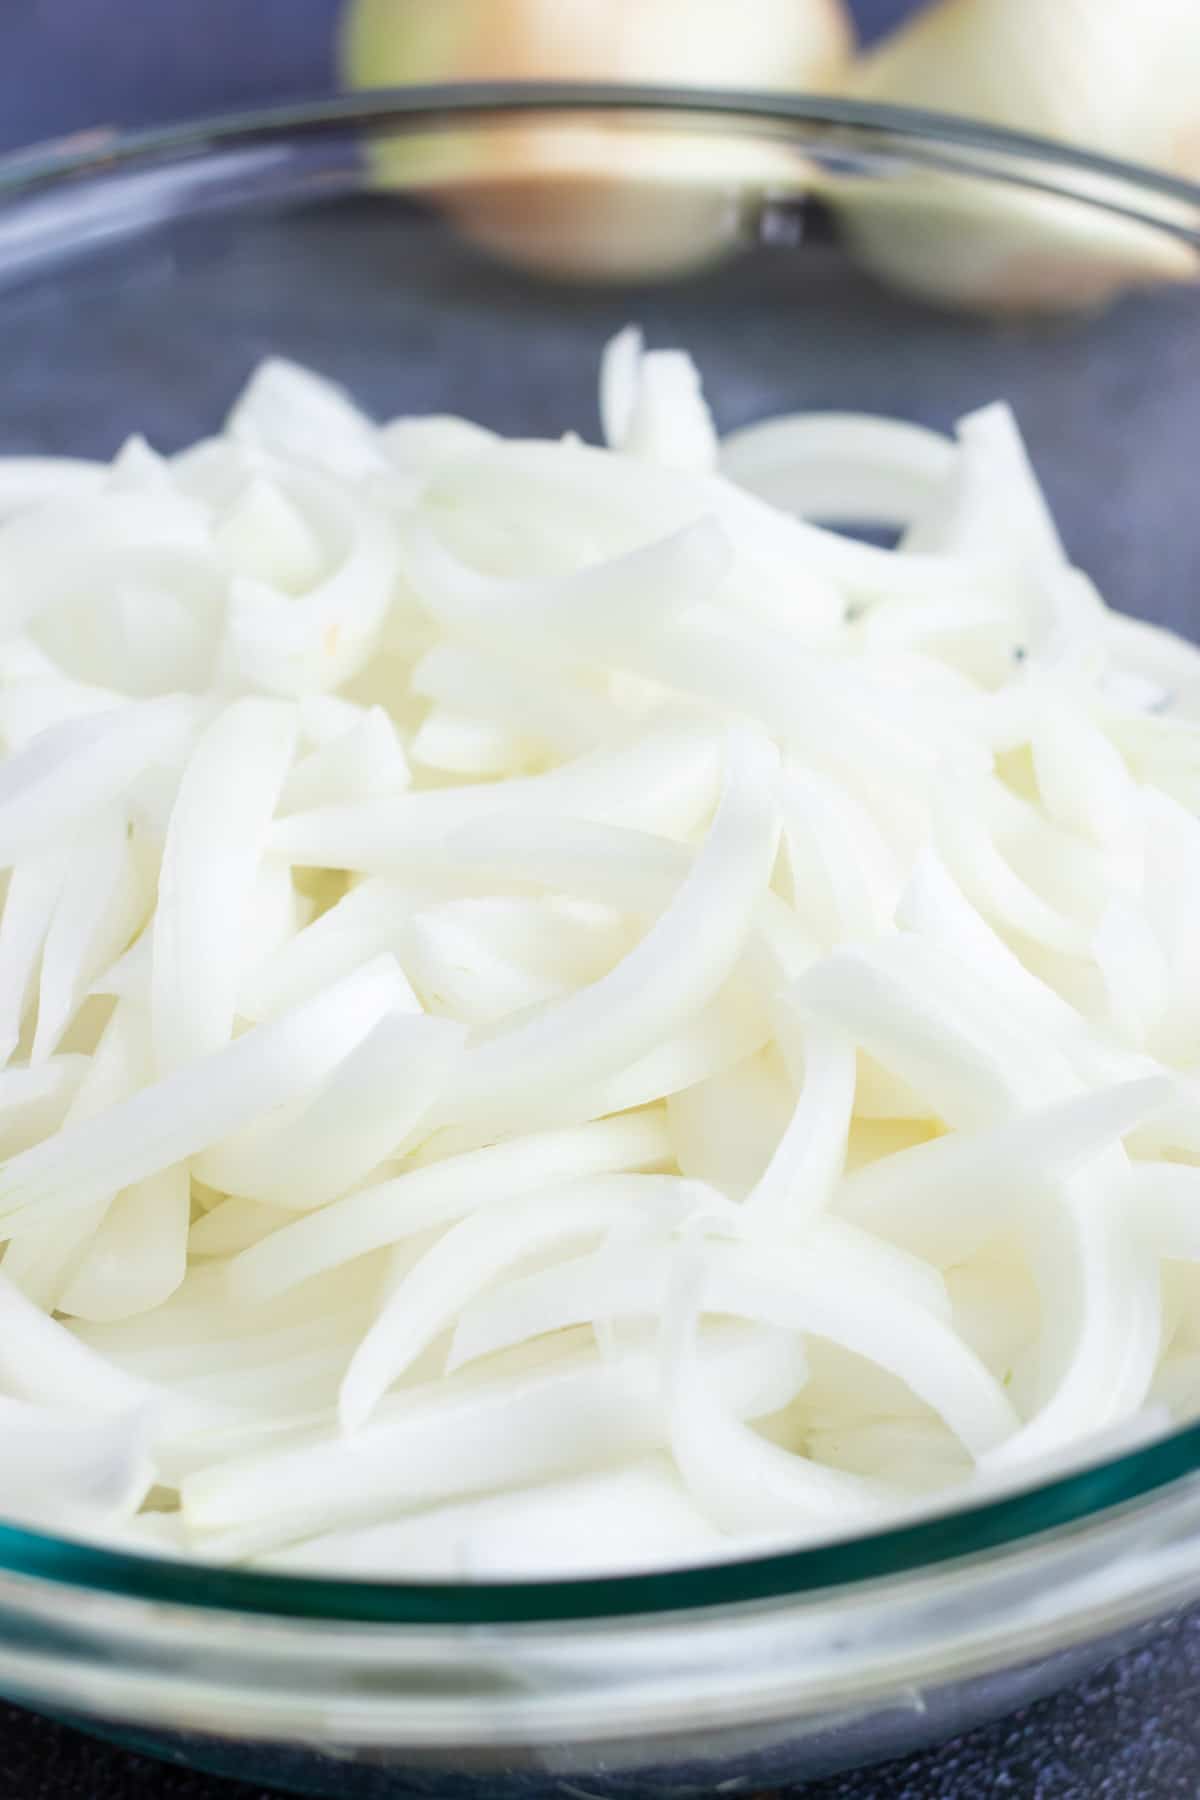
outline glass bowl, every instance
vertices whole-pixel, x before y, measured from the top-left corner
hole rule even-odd
[[[1191,283],[1200,239],[1200,190],[1075,152],[950,120],[819,100],[660,90],[493,87],[388,93],[34,151],[0,163],[0,451],[108,456],[135,430],[166,451],[212,431],[258,359],[280,351],[343,381],[375,413],[457,411],[520,434],[595,431],[596,357],[605,338],[629,320],[696,355],[722,428],[801,408],[863,408],[942,426],[998,395],[1014,402],[1072,553],[1117,605],[1195,634],[1200,549],[1193,432],[1200,384],[1200,301]],[[1200,1426],[1019,1494],[848,1542],[722,1566],[619,1579],[497,1585],[381,1584],[224,1571],[122,1555],[0,1526],[0,1693],[164,1755],[315,1795],[638,1796],[774,1789],[943,1738],[1067,1682],[1200,1589]],[[930,303],[970,299],[973,314]]]

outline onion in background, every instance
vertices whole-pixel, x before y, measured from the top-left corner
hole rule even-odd
[[[856,63],[846,89],[856,98],[946,112],[1037,135],[1194,178],[1200,174],[1200,19],[1193,0],[1149,0],[1135,8],[1123,0],[937,0]],[[1019,193],[983,179],[971,188],[924,173],[901,180],[839,183],[831,195],[856,254],[873,272],[927,299],[997,312],[1070,310],[1099,306],[1125,287],[1196,279],[1200,261],[1192,244],[1150,224],[1118,220],[1086,205],[1087,194],[1111,197],[1112,182],[1100,175],[1079,180],[1080,201]],[[1191,210],[1181,204],[1177,223],[1186,229]]]
[[[737,241],[742,199],[777,178],[794,187],[804,163],[788,146],[704,128],[689,138],[662,135],[630,114],[604,119],[594,115],[551,121],[532,117],[434,137],[399,139],[375,147],[376,165],[383,181],[434,192],[471,240],[509,261],[558,277],[614,280],[659,278],[711,262]],[[351,88],[491,80],[632,82],[809,92],[836,89],[845,78],[854,42],[843,0],[745,0],[734,10],[723,0],[444,0],[415,5],[409,0],[356,0],[348,12],[342,54],[345,81]]]
[[[921,170],[858,175],[820,171],[784,142],[698,127],[692,137],[662,136],[635,114],[496,122],[472,130],[391,140],[373,151],[383,181],[434,194],[471,240],[507,260],[552,276],[592,280],[652,279],[702,266],[736,244],[765,187],[818,189],[836,210],[852,253],[875,275],[928,301],[999,314],[1097,309],[1126,288],[1197,279],[1200,257],[1188,234],[1189,208],[1162,203],[1165,227],[1088,204],[1114,201],[1111,178],[1081,173],[1073,186],[1079,198],[1019,192],[983,177],[974,185]],[[844,0],[609,0],[353,0],[344,34],[343,67],[349,87],[514,79],[638,82],[798,92],[825,92],[961,115],[1195,178],[1200,177],[1200,26],[1192,0],[1147,0],[1134,17],[1127,0],[938,0],[857,60]]]

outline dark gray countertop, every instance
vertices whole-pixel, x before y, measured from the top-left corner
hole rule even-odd
[[[156,0],[4,0],[0,12],[0,149],[102,123],[139,124],[206,110],[323,90],[332,80],[331,40],[340,0],[205,0],[201,30],[198,9]],[[1200,1613],[1165,1628],[1149,1644],[1073,1690],[927,1754],[808,1788],[812,1800],[983,1800],[1008,1794],[1028,1800],[1187,1800],[1200,1794]],[[268,1800],[263,1791],[168,1768],[87,1739],[73,1731],[0,1705],[0,1800]],[[855,0],[863,29],[876,31],[904,12],[911,0]]]

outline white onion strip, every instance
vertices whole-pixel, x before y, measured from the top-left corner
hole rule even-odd
[[[581,1181],[506,1206],[501,1213],[487,1208],[455,1224],[395,1288],[381,1313],[357,1349],[342,1384],[338,1411],[345,1429],[361,1428],[385,1391],[439,1332],[448,1327],[474,1293],[499,1277],[513,1263],[642,1216],[647,1211],[674,1223],[704,1204],[703,1188],[676,1177],[628,1174]]]
[[[1019,1419],[1000,1387],[948,1324],[875,1272],[859,1267],[852,1291],[836,1279],[846,1265],[835,1239],[828,1252],[815,1245],[798,1252],[780,1247],[714,1247],[706,1253],[705,1310],[744,1317],[788,1331],[824,1336],[898,1376],[938,1412],[974,1454],[995,1447],[1016,1431]],[[563,1302],[540,1320],[533,1314],[527,1288],[516,1307],[513,1328],[525,1336],[539,1330],[556,1330],[600,1316],[660,1316],[678,1252],[639,1253],[599,1254],[574,1300],[562,1282]],[[487,1318],[486,1302],[469,1334],[461,1325],[452,1350],[451,1367],[500,1348],[506,1339]],[[552,1306],[558,1298],[554,1286],[542,1284]]]
[[[602,980],[547,1009],[544,1014],[469,1051],[462,1064],[460,1103],[496,1106],[535,1087],[541,1092],[599,1078],[627,1065],[701,1011],[726,980],[745,945],[756,907],[767,887],[776,854],[779,826],[771,789],[774,753],[760,739],[730,736],[726,787],[711,834],[676,898],[629,957]]]
[[[715,799],[720,767],[720,743],[715,733],[690,721],[656,727],[640,736],[633,747],[593,752],[544,775],[506,783],[501,787],[486,783],[375,799],[298,814],[275,823],[268,847],[295,863],[374,873],[409,873],[418,855],[438,851],[452,832],[499,809],[531,807],[556,813],[565,810],[584,818],[684,836],[707,816]]]
[[[1094,1175],[1087,1183],[1075,1176],[1029,1215],[1028,1223],[1046,1327],[1041,1347],[1041,1396],[1032,1417],[1006,1443],[993,1447],[985,1465],[989,1470],[1010,1468],[1023,1462],[1053,1454],[1091,1430],[1107,1428],[1136,1413],[1144,1405],[1161,1348],[1162,1320],[1159,1271],[1153,1257],[1126,1227],[1119,1185],[1097,1181]]]
[[[743,1229],[750,1237],[797,1239],[828,1204],[843,1168],[854,1102],[857,1069],[853,1041],[837,1030],[814,1021],[800,1034],[783,1027],[785,1054],[791,1050],[801,1084],[795,1110],[764,1173],[747,1198],[742,1218]],[[795,1056],[793,1038],[800,1035],[803,1056]]]
[[[242,1253],[230,1266],[231,1289],[239,1298],[270,1298],[323,1271],[441,1224],[448,1225],[478,1208],[512,1200],[564,1180],[655,1166],[670,1159],[670,1139],[661,1113],[645,1112],[498,1144],[402,1173],[390,1181],[368,1187],[286,1227],[267,1243]]]
[[[244,959],[243,939],[265,837],[294,749],[296,725],[293,711],[273,702],[251,698],[237,701],[217,718],[198,743],[183,776],[164,846],[153,938],[152,1013],[155,1057],[163,1073],[227,1045],[233,1029],[237,984]]]
[[[190,1209],[190,1184],[186,1167],[177,1164],[132,1185],[116,1197],[100,1225],[80,1265],[63,1292],[59,1304],[61,1312],[92,1320],[120,1318],[152,1310],[169,1298],[182,1282],[186,1271]]]
[[[1012,1228],[1018,1197],[1040,1184],[1065,1179],[1152,1115],[1172,1097],[1170,1079],[1153,1076],[1074,1097],[982,1131],[951,1133],[883,1158],[845,1179],[838,1197],[839,1210],[872,1231],[949,1265],[976,1253],[992,1237]]]
[[[21,752],[0,765],[0,866],[9,867],[21,857],[55,842],[125,791],[142,771],[182,750],[196,721],[195,703],[170,697],[134,703],[89,717],[69,720],[43,731]]]
[[[30,1053],[32,1063],[42,1062],[53,1052],[92,984],[124,949],[143,920],[146,901],[123,817],[115,813],[98,818],[92,827],[81,830],[77,847],[67,868],[45,940],[40,977],[36,1029]]]
[[[908,527],[952,476],[955,449],[943,435],[906,422],[850,413],[824,412],[777,418],[730,434],[722,441],[721,470],[730,480],[779,508],[827,525]]]
[[[350,1440],[328,1435],[311,1445],[216,1466],[185,1479],[182,1492],[185,1521],[193,1531],[212,1531],[266,1520],[277,1543],[405,1507],[539,1479],[657,1447],[665,1442],[667,1426],[659,1396],[653,1349],[624,1352],[614,1363],[586,1354],[563,1358],[542,1371],[479,1382],[469,1377],[394,1397],[377,1423]],[[794,1359],[772,1334],[732,1328],[712,1335],[703,1348],[706,1372],[733,1411],[758,1417],[785,1403],[794,1389]]]
[[[257,1027],[199,1065],[176,1071],[98,1116],[68,1126],[55,1137],[9,1161],[0,1172],[0,1234],[9,1238],[46,1206],[62,1213],[77,1210],[199,1152],[211,1143],[313,1088],[356,1046],[386,1012],[395,995],[390,958],[380,958],[279,1020]]]
[[[152,1484],[152,1464],[146,1449],[147,1432],[145,1415],[134,1411],[123,1418],[95,1421],[83,1416],[53,1412],[0,1396],[0,1440],[4,1452],[0,1462],[0,1505],[6,1513],[40,1524],[48,1520],[67,1530],[84,1522],[106,1523],[136,1514]]]
[[[888,1508],[890,1496],[881,1486],[783,1450],[725,1409],[703,1379],[698,1352],[700,1310],[704,1289],[704,1265],[698,1259],[692,1268],[682,1261],[666,1298],[662,1329],[671,1451],[689,1489],[724,1530],[735,1535],[827,1526],[833,1532],[875,1524]],[[803,1364],[797,1361],[797,1387],[801,1385]]]
[[[413,1127],[445,1090],[460,1059],[465,1031],[451,1021],[401,1012],[386,1013],[329,1077],[298,1116],[254,1128],[210,1147],[196,1159],[196,1173],[213,1187],[232,1195],[242,1195],[295,1212],[314,1210],[358,1185],[376,1166],[394,1153]]]

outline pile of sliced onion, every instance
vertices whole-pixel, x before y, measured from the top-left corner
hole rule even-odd
[[[626,1571],[827,1539],[1032,1481],[1200,1411],[1200,652],[1108,609],[1066,557],[1010,412],[998,404],[963,420],[954,441],[888,418],[810,414],[718,437],[691,361],[624,332],[605,352],[600,391],[607,443],[506,441],[455,417],[372,422],[325,380],[280,361],[259,370],[220,435],[168,460],[136,439],[107,466],[48,460],[0,464],[0,1440],[0,1516],[153,1553],[401,1577]],[[899,531],[894,551],[847,533],[857,523]]]

